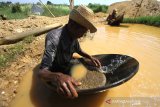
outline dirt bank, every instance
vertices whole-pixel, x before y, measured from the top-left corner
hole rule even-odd
[[[132,17],[147,16],[155,16],[160,15],[160,2],[159,2],[156,0],[134,0],[130,1],[126,1],[114,3],[109,6],[108,13],[111,13],[115,7],[116,8],[120,11],[118,11],[119,13],[120,14],[124,12],[125,10],[126,14],[125,17]]]
[[[16,33],[22,32],[24,31],[38,27],[41,27],[47,25],[53,24],[57,22],[61,22],[63,23],[67,21],[68,16],[60,17],[53,18],[44,16],[31,16],[25,19],[8,20],[0,21],[0,37],[6,36],[9,35]]]

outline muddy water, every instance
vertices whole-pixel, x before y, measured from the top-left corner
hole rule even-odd
[[[85,77],[87,73],[87,69],[81,64],[77,64],[79,65],[75,65],[71,70],[71,76],[76,80],[80,80]]]
[[[156,97],[160,96],[160,66],[159,68],[160,62],[160,28],[152,27],[144,25],[139,25],[135,24],[133,25],[127,24],[120,27],[98,26],[98,31],[95,36],[93,40],[84,40],[81,44],[82,49],[83,49],[90,54],[112,54],[112,53],[129,55],[135,58],[139,61],[140,65],[139,72],[130,80],[124,84],[117,87],[111,89],[103,93],[93,95],[81,96],[77,99],[69,100],[59,97],[52,91],[43,86],[43,84],[39,82],[39,79],[35,77],[38,65],[34,70],[27,73],[22,82],[15,100],[11,103],[10,107],[106,107],[109,105],[106,102],[108,97],[126,97],[130,98],[135,97]],[[119,106],[114,106],[117,107]]]

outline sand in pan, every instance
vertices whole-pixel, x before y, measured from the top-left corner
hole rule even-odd
[[[105,85],[106,81],[106,78],[104,74],[97,71],[90,71],[85,68],[82,64],[77,64],[79,65],[75,65],[72,69],[71,72],[71,76],[76,80],[81,82],[82,84],[82,85],[77,87],[76,89],[79,90],[83,90],[93,88],[97,88]]]

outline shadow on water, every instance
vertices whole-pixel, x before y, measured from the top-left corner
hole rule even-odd
[[[130,26],[126,25],[121,25],[118,27],[122,27],[127,28]]]
[[[39,67],[39,65],[38,65],[34,68],[33,73],[32,82],[32,86],[30,92],[30,94],[31,100],[35,107],[100,107],[105,100],[108,91],[96,94],[88,95],[79,95],[79,97],[75,99],[69,99],[63,98],[59,96],[54,92],[45,86],[37,76],[38,71]]]
[[[107,25],[111,27],[119,27],[128,28],[130,26],[122,24],[121,24],[118,26],[113,26],[109,25],[106,23],[103,25]]]
[[[126,25],[120,24],[122,25],[116,26],[111,26],[114,27],[119,27],[128,28],[130,26]]]

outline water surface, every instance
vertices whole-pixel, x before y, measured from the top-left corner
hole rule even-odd
[[[37,67],[33,70],[31,70],[25,75],[23,80],[21,84],[17,95],[15,99],[10,106],[13,107],[107,107],[109,103],[106,103],[110,97],[124,97],[128,98],[143,97],[147,98],[150,97],[160,97],[160,66],[159,68],[160,62],[160,28],[143,25],[135,24],[125,24],[119,27],[112,27],[104,25],[98,25],[98,31],[92,40],[87,39],[81,42],[81,48],[88,53],[92,55],[99,54],[123,54],[131,56],[135,58],[139,61],[140,65],[139,72],[130,80],[124,84],[114,88],[102,93],[93,95],[81,96],[77,99],[71,100],[64,99],[56,95],[50,90],[45,87],[40,83],[38,78],[35,78]],[[117,107],[119,106],[114,106]]]

